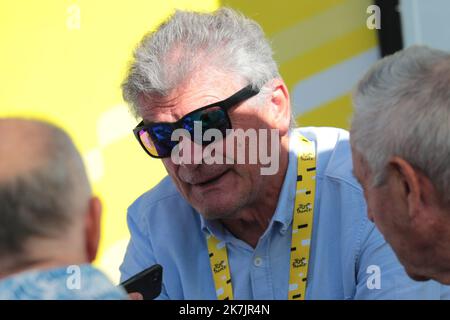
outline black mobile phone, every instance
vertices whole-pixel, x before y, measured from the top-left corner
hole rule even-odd
[[[162,265],[156,264],[133,276],[127,280],[120,284],[128,293],[138,292],[143,295],[144,300],[152,300],[159,296],[161,292],[162,286]]]

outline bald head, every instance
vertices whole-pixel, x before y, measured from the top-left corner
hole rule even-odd
[[[11,179],[29,174],[41,166],[45,165],[46,160],[48,161],[50,145],[50,140],[56,135],[60,135],[59,130],[48,124],[39,121],[11,118],[9,119],[0,119],[0,137],[3,137],[0,141],[0,153],[1,157],[0,166],[0,183],[4,183]]]
[[[0,209],[0,259],[11,254],[16,254],[25,250],[24,246],[33,238],[58,238],[70,229],[77,219],[82,220],[81,214],[86,212],[91,193],[86,173],[81,158],[69,136],[62,130],[50,124],[36,120],[10,118],[0,120]]]

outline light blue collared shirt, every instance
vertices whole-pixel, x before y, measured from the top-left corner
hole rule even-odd
[[[26,271],[15,274],[0,281],[0,300],[89,300],[93,299],[98,300],[105,300],[128,299],[128,296],[122,288],[114,286],[106,276],[99,270],[89,264],[80,265],[76,265],[47,269]]]
[[[128,222],[131,238],[121,269],[122,281],[158,262],[163,266],[163,289],[160,299],[217,299],[210,266],[205,235],[211,233],[227,244],[234,298],[239,299],[287,299],[288,291],[292,216],[296,191],[297,159],[299,148],[299,132],[315,143],[317,155],[315,209],[306,299],[450,299],[450,287],[441,285],[434,281],[416,282],[409,278],[390,247],[376,228],[367,218],[363,192],[353,175],[348,132],[342,129],[309,127],[294,130],[290,135],[289,162],[285,180],[283,184],[276,210],[268,227],[255,248],[236,238],[217,221],[204,220],[180,194],[169,176],[162,180],[156,187],[144,194],[131,205],[128,212]]]

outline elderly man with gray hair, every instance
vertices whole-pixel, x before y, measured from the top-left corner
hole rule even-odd
[[[70,138],[61,129],[42,121],[13,118],[2,118],[0,124],[0,299],[121,299],[127,297],[123,290],[114,286],[101,272],[89,264],[95,258],[99,241],[101,206],[99,199],[93,196],[81,158]]]
[[[413,279],[422,280],[434,279],[445,284],[450,284],[450,54],[423,46],[412,46],[380,61],[372,67],[356,87],[354,94],[355,111],[351,131],[351,140],[355,175],[363,186],[367,201],[369,218],[375,223],[386,239],[390,243],[407,272]]]
[[[202,13],[178,11],[154,31],[145,36],[137,48],[123,85],[123,95],[135,114],[143,120],[133,131],[142,149],[151,157],[161,159],[169,175],[154,188],[137,199],[129,208],[128,221],[131,237],[121,269],[123,281],[156,262],[165,268],[161,299],[433,299],[448,298],[450,289],[433,282],[417,282],[410,279],[381,235],[367,218],[363,191],[352,174],[351,151],[346,130],[334,128],[292,128],[292,116],[288,90],[280,75],[269,44],[257,23],[230,9],[223,8],[211,13]],[[255,146],[271,152],[277,162],[276,169],[267,174],[266,161],[236,162],[234,149],[248,151]],[[258,141],[247,139],[234,142],[241,132],[254,133]],[[178,160],[181,148],[183,156],[198,155],[201,161]],[[142,167],[142,174],[149,175],[148,168]],[[180,131],[184,134],[181,142],[177,138]],[[199,130],[205,132],[204,137],[196,135]],[[268,138],[267,131],[276,133]]]

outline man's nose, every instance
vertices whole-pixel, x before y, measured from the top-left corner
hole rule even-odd
[[[203,161],[203,147],[200,143],[196,143],[192,141],[190,137],[183,137],[178,145],[181,158],[180,166],[182,166],[190,170],[195,170]]]

